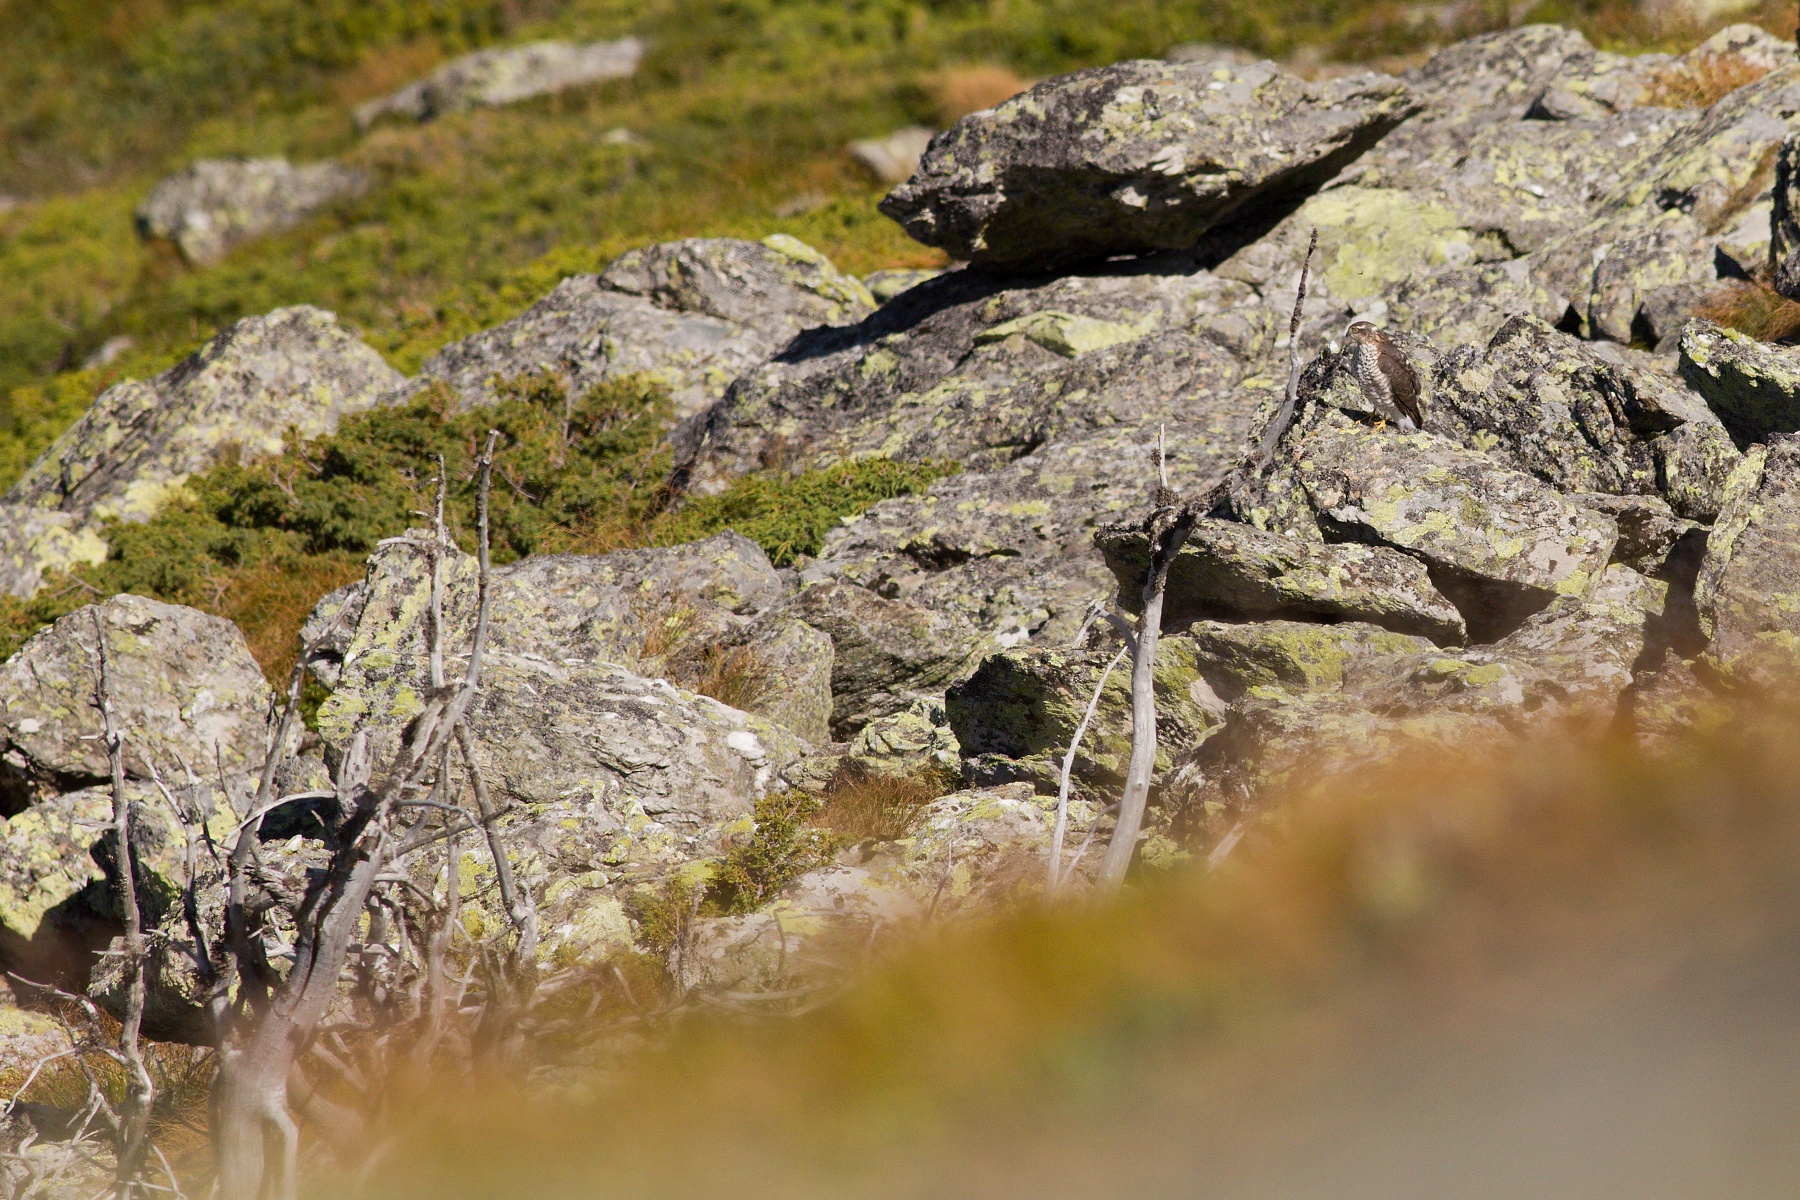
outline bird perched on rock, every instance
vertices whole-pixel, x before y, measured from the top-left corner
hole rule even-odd
[[[1423,423],[1418,374],[1402,349],[1388,336],[1369,322],[1359,321],[1348,326],[1347,335],[1352,354],[1351,366],[1364,398],[1384,421],[1391,419],[1407,430],[1418,430]]]

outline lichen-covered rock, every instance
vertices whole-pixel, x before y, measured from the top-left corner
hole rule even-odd
[[[904,268],[881,269],[863,277],[863,283],[878,304],[883,304],[903,293],[944,273],[938,269]]]
[[[1538,96],[1571,64],[1594,53],[1593,46],[1577,31],[1556,25],[1536,24],[1466,39],[1440,50],[1429,61],[1401,77],[1410,91],[1424,107],[1423,119],[1459,119],[1466,122],[1517,121],[1525,116]]]
[[[1202,271],[1186,256],[1167,255],[1144,261],[1110,264],[1044,281],[1011,282],[974,268],[951,272],[910,289],[857,326],[808,336],[733,383],[725,400],[704,416],[683,475],[690,490],[720,491],[736,476],[773,460],[816,467],[872,454],[914,460],[952,460],[979,469],[998,467],[1048,441],[1119,427],[1149,428],[1166,421],[1217,431],[1234,454],[1255,396],[1243,400],[1244,385],[1272,342],[1273,319],[1248,287]]]
[[[1612,519],[1580,506],[1529,475],[1501,467],[1490,458],[1429,432],[1376,434],[1341,419],[1318,426],[1301,443],[1298,475],[1322,526],[1342,537],[1405,550],[1431,568],[1433,582],[1457,604],[1475,642],[1492,641],[1559,595],[1588,596],[1606,567],[1618,535]]]
[[[829,648],[817,638],[777,620],[755,620],[785,597],[785,587],[758,545],[728,531],[703,541],[664,549],[628,550],[600,556],[539,555],[493,571],[490,652],[556,667],[615,663],[638,675],[680,674],[692,663],[733,674],[747,707],[775,721],[781,712],[803,721],[815,733],[822,683],[830,668]],[[328,596],[308,627],[319,631],[329,622],[324,611],[352,605],[352,633],[323,650],[314,672],[335,678],[333,693],[319,711],[320,730],[331,744],[344,746],[360,722],[403,720],[418,711],[428,680],[428,641],[432,543],[428,533],[415,532],[381,546],[359,591]],[[478,572],[472,557],[448,547],[443,550],[445,656],[466,655],[476,610]],[[737,647],[747,651],[752,660],[734,665],[717,655]]]
[[[900,712],[871,721],[862,728],[851,741],[844,758],[875,774],[915,775],[924,770],[955,773],[961,769],[962,751],[941,697],[925,697]]]
[[[1577,318],[1584,336],[1628,343],[1649,320],[1648,313],[1671,294],[1692,296],[1717,279],[1715,243],[1698,220],[1679,208],[1671,207],[1651,215],[1608,215],[1541,249],[1532,256],[1532,277],[1561,299]]]
[[[480,51],[455,59],[400,90],[357,107],[354,116],[358,129],[366,129],[387,115],[421,121],[479,106],[499,106],[581,85],[634,75],[646,48],[640,39],[629,37],[620,40],[580,44],[546,41]]]
[[[914,177],[891,193],[881,207],[917,239],[961,257],[1007,269],[1042,270],[1114,255],[1192,248],[1207,231],[1246,211],[1317,187],[1417,108],[1398,81],[1379,75],[1348,76],[1313,85],[1283,74],[1272,64],[1171,63],[1137,59],[1049,80],[990,110],[970,115],[931,142]]]
[[[1157,472],[1155,430],[1122,427],[1050,443],[998,470],[964,473],[936,481],[925,494],[884,501],[828,535],[819,561],[803,573],[810,579],[839,578],[933,609],[957,612],[998,646],[1014,646],[1028,639],[1050,645],[1068,644],[1091,603],[1110,594],[1117,586],[1092,542],[1096,526],[1140,513]],[[1170,484],[1186,491],[1202,491],[1223,477],[1236,442],[1214,427],[1173,424],[1166,427]]]
[[[26,599],[38,590],[46,574],[104,562],[109,548],[99,533],[72,514],[36,506],[0,503],[0,591]]]
[[[1359,657],[1347,667],[1340,687],[1301,692],[1267,685],[1254,687],[1228,707],[1220,729],[1185,756],[1165,780],[1165,794],[1179,803],[1211,812],[1238,809],[1276,791],[1387,760],[1411,747],[1434,746],[1463,753],[1555,727],[1602,731],[1617,718],[1645,646],[1647,622],[1659,614],[1667,589],[1621,566],[1613,566],[1588,598],[1562,596],[1497,644],[1457,651]]]
[[[735,672],[745,681],[737,687],[738,705],[788,729],[806,742],[822,745],[831,740],[830,723],[834,706],[832,690],[834,647],[830,636],[783,611],[770,612],[719,638],[716,644],[721,652],[711,660],[722,683],[730,684]]]
[[[1664,572],[1672,566],[1671,556],[1698,536],[1704,540],[1705,530],[1695,522],[1676,515],[1671,506],[1658,497],[1570,492],[1569,498],[1611,518],[1619,529],[1619,539],[1614,548],[1613,559],[1647,576],[1666,579]]]
[[[1730,681],[1780,695],[1793,695],[1800,670],[1800,437],[1777,434],[1764,446],[1752,447],[1730,479],[1724,504],[1709,540],[1696,585],[1695,598],[1702,628],[1711,641],[1706,660]]]
[[[1680,344],[1680,374],[1705,400],[1741,446],[1767,439],[1772,434],[1800,431],[1800,356],[1790,349],[1773,346],[1701,320],[1688,325]]]
[[[1367,622],[1396,632],[1421,635],[1441,644],[1461,643],[1466,631],[1456,608],[1434,587],[1424,565],[1416,558],[1385,547],[1354,544],[1325,545],[1266,533],[1251,526],[1204,518],[1197,522],[1169,571],[1163,627],[1176,630],[1193,621],[1263,619]],[[1148,570],[1148,542],[1140,527],[1113,524],[1098,531],[1095,541],[1117,580],[1119,603],[1129,611],[1141,610],[1144,573]]]
[[[209,467],[221,449],[233,445],[245,459],[280,453],[285,436],[317,437],[334,432],[341,416],[370,407],[401,378],[370,348],[340,327],[332,314],[306,305],[239,320],[185,360],[147,382],[128,380],[112,387],[5,493],[6,503],[61,510],[93,520],[109,517],[142,521],[155,514],[188,474]]]
[[[1062,759],[1104,673],[1099,705],[1076,753],[1071,776],[1079,784],[1104,791],[1122,786],[1131,750],[1130,661],[1122,660],[1108,673],[1114,649],[1018,648],[989,657],[970,678],[945,692],[945,710],[974,779],[987,783],[1026,780],[1050,796],[1058,790]],[[1158,770],[1168,770],[1171,753],[1200,739],[1220,706],[1201,678],[1194,642],[1174,635],[1159,642],[1155,670],[1158,729]]]
[[[446,346],[428,359],[402,394],[413,394],[437,382],[448,386],[466,407],[494,402],[496,382],[542,372],[554,373],[574,395],[623,374],[643,375],[670,388],[678,416],[691,416],[719,398],[733,379],[778,350],[806,328],[855,322],[874,309],[874,300],[859,281],[841,273],[818,251],[787,235],[773,235],[759,242],[695,238],[628,252],[597,276],[572,276],[519,317]]]
[[[1193,643],[1199,672],[1222,701],[1232,702],[1253,688],[1273,687],[1295,692],[1337,687],[1356,659],[1373,656],[1428,653],[1434,648],[1428,639],[1354,621],[1330,624],[1277,620],[1233,623],[1207,620],[1196,622],[1186,628],[1184,637]]]
[[[834,701],[830,728],[840,737],[849,737],[873,719],[894,715],[969,674],[992,645],[955,609],[928,609],[906,600],[889,599],[851,583],[827,582],[801,588],[788,611],[831,637],[834,649],[831,689]]]
[[[1436,365],[1433,394],[1439,402],[1428,415],[1427,428],[1453,437],[1466,447],[1491,454],[1501,463],[1530,473],[1563,491],[1648,496],[1659,492],[1661,435],[1688,424],[1717,426],[1716,418],[1689,394],[1665,378],[1634,367],[1530,317],[1509,319],[1482,350],[1459,346]]]
[[[0,757],[0,791],[5,812],[20,812],[42,794],[67,791],[107,779],[110,774],[95,697],[97,681],[95,613],[106,629],[118,719],[126,732],[124,765],[130,778],[150,779],[152,766],[167,778],[184,779],[187,770],[259,771],[267,752],[269,688],[240,631],[230,622],[195,610],[126,594],[73,612],[33,636],[0,669],[0,727],[6,742]]]
[[[140,233],[173,241],[189,262],[202,265],[216,262],[238,244],[289,228],[339,200],[360,196],[369,188],[369,175],[361,169],[330,160],[295,167],[283,157],[259,159],[202,159],[159,182],[135,212]]]

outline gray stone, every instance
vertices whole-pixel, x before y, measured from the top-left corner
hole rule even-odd
[[[735,476],[775,460],[794,467],[820,466],[875,454],[904,459],[955,461],[977,470],[998,467],[1053,439],[1120,427],[1151,428],[1162,421],[1226,429],[1234,454],[1242,422],[1255,404],[1242,386],[1272,340],[1272,319],[1249,288],[1196,269],[1191,259],[1170,255],[1140,262],[1112,264],[1042,282],[1006,281],[978,268],[956,271],[914,287],[853,328],[811,334],[734,383],[725,400],[700,421],[683,475],[690,490],[721,491]]]
[[[1056,795],[1063,761],[1076,728],[1116,651],[1111,647],[1088,649],[1034,647],[1014,649],[989,657],[969,679],[945,692],[945,710],[972,775],[981,782],[1029,781],[1046,795]],[[1155,671],[1159,754],[1156,770],[1167,770],[1171,763],[1169,748],[1190,745],[1204,735],[1218,705],[1202,679],[1195,644],[1185,637],[1172,636],[1159,641]],[[1130,662],[1126,657],[1107,674],[1097,710],[1085,732],[1071,769],[1075,783],[1098,793],[1114,792],[1123,785],[1132,742]]]
[[[489,650],[500,659],[542,664],[552,677],[561,669],[616,664],[635,676],[665,677],[727,691],[766,722],[787,717],[802,723],[808,736],[820,733],[820,710],[829,703],[830,648],[818,635],[768,613],[787,592],[759,546],[730,531],[701,542],[663,549],[629,550],[601,556],[537,556],[494,570]],[[346,640],[341,631],[310,665],[318,677],[334,679],[334,691],[319,712],[319,728],[329,744],[344,747],[358,726],[372,720],[386,723],[417,711],[427,684],[431,540],[428,534],[416,531],[380,547],[359,593],[335,593],[322,604],[307,628],[322,629],[339,606],[351,607],[354,627]],[[443,551],[445,659],[466,654],[475,616],[477,573],[473,558],[452,548]]]
[[[825,582],[802,588],[791,604],[791,613],[830,636],[834,648],[831,687],[834,702],[830,727],[840,737],[850,737],[871,720],[894,715],[971,673],[991,644],[959,613],[952,609],[929,609],[905,600],[889,599],[851,583]]]
[[[1800,665],[1800,437],[1775,434],[1766,446],[1753,446],[1733,473],[1696,582],[1695,599],[1702,628],[1711,641],[1705,660],[1732,683],[1782,697],[1793,695]]]
[[[850,156],[866,168],[881,182],[892,185],[902,182],[913,174],[934,135],[934,130],[918,126],[907,126],[880,138],[860,139],[849,143],[847,150]]]
[[[1355,660],[1372,656],[1429,653],[1434,650],[1430,640],[1360,622],[1325,624],[1279,620],[1232,623],[1208,620],[1195,622],[1184,631],[1196,649],[1199,671],[1221,701],[1232,702],[1254,688],[1275,687],[1295,693],[1338,687]]]
[[[1256,207],[1313,190],[1417,108],[1402,85],[1372,73],[1310,84],[1281,73],[1271,62],[1243,66],[1134,60],[1049,80],[996,107],[967,117],[933,141],[913,178],[890,193],[881,208],[917,239],[961,257],[1011,270],[1043,270],[1106,256],[1192,248],[1206,232]]]
[[[1702,396],[1740,446],[1767,439],[1771,434],[1800,431],[1800,357],[1793,349],[1772,346],[1708,322],[1693,322],[1682,335],[1680,351],[1680,376]]]
[[[1579,32],[1556,25],[1535,24],[1467,39],[1438,51],[1428,62],[1401,77],[1410,91],[1424,106],[1424,116],[1433,119],[1456,118],[1468,122],[1515,121],[1524,117],[1538,96],[1571,64],[1593,53],[1593,48]]]
[[[295,167],[284,158],[259,159],[200,159],[181,172],[161,180],[137,209],[136,220],[142,235],[172,240],[189,262],[201,265],[213,264],[239,244],[292,227],[336,202],[364,194],[371,180],[364,170],[330,160]]]
[[[1170,570],[1165,601],[1164,628],[1177,630],[1192,621],[1262,619],[1367,622],[1396,632],[1423,635],[1441,644],[1462,642],[1466,631],[1457,610],[1434,586],[1419,559],[1382,546],[1350,544],[1326,545],[1280,536],[1228,521],[1198,520]],[[1129,611],[1140,611],[1144,575],[1148,567],[1148,542],[1141,529],[1128,524],[1102,527],[1095,540],[1119,583],[1119,603]]]
[[[125,767],[131,779],[150,779],[152,768],[171,780],[185,779],[188,768],[196,772],[260,770],[267,751],[270,690],[238,629],[230,622],[195,610],[126,594],[70,613],[34,635],[0,669],[0,696],[5,749],[0,755],[0,782],[6,812],[18,812],[44,794],[67,791],[107,779],[110,773],[95,699],[97,672],[94,613],[106,627],[118,717],[126,732]]]
[[[862,728],[851,741],[845,758],[874,774],[913,775],[923,770],[959,772],[962,761],[961,749],[941,697],[927,697],[916,701],[900,712],[871,721]]]
[[[1297,447],[1299,479],[1327,534],[1407,551],[1430,568],[1433,582],[1456,603],[1475,642],[1493,641],[1559,595],[1588,596],[1606,567],[1618,535],[1612,519],[1574,503],[1530,475],[1500,467],[1493,459],[1430,432],[1375,434],[1342,418],[1316,427]]]
[[[640,63],[646,46],[639,38],[629,37],[619,40],[582,44],[548,41],[484,50],[455,59],[394,93],[358,106],[353,117],[359,129],[365,130],[385,116],[423,121],[479,106],[498,106],[599,81],[632,76]]]
[[[6,503],[58,510],[96,520],[108,517],[142,521],[153,514],[189,474],[209,467],[222,447],[233,445],[246,460],[279,453],[291,432],[310,439],[334,432],[341,416],[370,407],[401,378],[370,348],[341,328],[332,314],[306,305],[238,321],[187,359],[145,383],[129,379],[107,390],[78,422],[59,438],[5,494]]]
[[[670,388],[678,416],[691,416],[719,398],[733,378],[778,351],[805,328],[856,321],[873,310],[874,300],[859,281],[841,274],[816,250],[784,234],[755,242],[721,239],[690,239],[628,252],[598,276],[572,276],[518,318],[445,347],[427,360],[401,395],[411,395],[437,382],[448,385],[465,407],[494,402],[494,383],[540,372],[552,372],[577,396],[600,382],[626,375],[644,375]]]
[[[943,274],[940,269],[919,269],[898,268],[874,271],[862,279],[877,304],[884,304],[908,290]]]

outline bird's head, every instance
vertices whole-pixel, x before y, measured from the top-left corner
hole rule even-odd
[[[1378,332],[1375,326],[1367,321],[1355,321],[1349,325],[1346,331],[1346,336],[1353,341],[1359,341],[1377,336]]]

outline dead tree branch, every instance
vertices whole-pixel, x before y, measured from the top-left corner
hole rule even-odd
[[[98,662],[97,699],[111,774],[114,842],[119,898],[124,927],[122,972],[129,993],[119,1036],[119,1056],[126,1075],[126,1090],[119,1115],[116,1154],[115,1195],[121,1200],[130,1200],[144,1192],[143,1171],[148,1155],[148,1126],[156,1089],[143,1058],[140,1033],[147,996],[145,973],[146,956],[142,914],[138,903],[135,856],[132,837],[130,802],[125,790],[122,735],[118,726],[105,625],[98,607],[90,609],[95,630]]]

